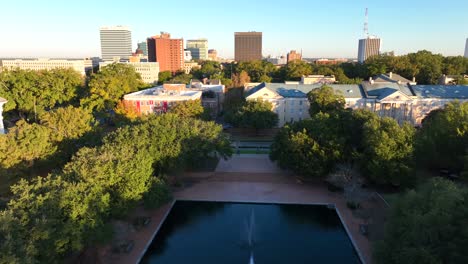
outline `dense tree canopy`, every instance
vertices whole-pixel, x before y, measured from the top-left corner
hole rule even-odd
[[[84,109],[70,106],[67,107],[59,108],[45,113],[40,116],[40,123],[49,129],[52,136],[53,140],[59,142],[65,139],[78,139],[86,133],[91,131],[93,127],[95,121],[93,115],[88,111]]]
[[[169,71],[161,71],[160,73],[159,71],[158,79],[158,83],[161,84],[162,84],[168,81],[172,78],[172,73]]]
[[[377,244],[374,254],[376,263],[402,263],[468,263],[468,257],[466,250],[466,244],[468,240],[468,227],[465,222],[468,217],[468,190],[458,187],[453,183],[443,179],[437,178],[431,180],[426,184],[415,190],[410,191],[400,198],[393,207],[388,222],[385,226],[385,233],[383,241]]]
[[[82,99],[82,103],[86,108],[98,111],[104,111],[113,110],[118,103],[125,94],[136,91],[140,88],[144,86],[140,75],[135,70],[133,66],[119,63],[113,63],[104,67],[97,73],[92,75],[88,85],[88,94],[86,98]]]
[[[30,124],[22,120],[17,122],[16,126],[10,129],[9,133],[5,135],[0,135],[0,163],[2,170],[16,168],[16,170],[20,172],[24,169],[32,167],[36,161],[44,159],[56,152],[56,147],[53,142],[50,134],[51,132],[45,127],[38,124]]]
[[[449,104],[443,109],[433,111],[423,120],[421,129],[417,132],[415,145],[416,151],[416,159],[418,164],[426,168],[439,169],[449,169],[458,172],[462,170],[464,166],[467,167],[463,156],[468,155],[468,102],[462,103],[454,102]]]
[[[78,91],[83,84],[83,78],[79,73],[71,69],[57,69],[37,71],[33,71],[16,69],[17,70],[5,70],[0,73],[0,96],[6,98],[8,101],[4,108],[5,112],[11,112],[21,118],[33,119],[45,111],[56,107],[63,104],[68,104],[77,99]]]
[[[277,161],[280,167],[290,169],[300,175],[305,177],[324,178],[333,168],[334,163],[344,158],[345,144],[346,140],[340,120],[337,115],[330,115],[326,113],[319,113],[310,119],[288,124],[283,127],[275,138],[271,148],[270,156],[272,160]]]
[[[234,108],[229,110],[225,117],[226,121],[238,127],[248,128],[259,129],[271,128],[276,126],[278,122],[278,115],[272,111],[273,106],[270,102],[260,99],[256,100],[249,100],[241,104]]]
[[[338,112],[343,110],[345,105],[345,99],[343,95],[336,93],[332,87],[324,85],[320,88],[314,89],[307,94],[308,99],[310,104],[309,112],[311,116],[321,112],[326,113]]]
[[[200,100],[189,100],[187,101],[179,102],[170,108],[169,112],[177,115],[183,117],[188,117],[205,119],[209,117],[208,113],[207,113],[202,105]]]
[[[44,178],[39,177],[29,182],[22,180],[12,188],[13,196],[8,205],[7,209],[0,212],[0,263],[32,263],[37,262],[60,263],[64,257],[104,238],[106,231],[105,225],[109,218],[123,216],[127,210],[143,199],[150,206],[162,204],[168,199],[168,190],[161,178],[156,178],[160,173],[176,168],[196,163],[215,153],[221,157],[226,157],[232,154],[229,141],[222,132],[222,128],[214,123],[190,118],[184,118],[171,114],[153,116],[144,122],[136,122],[129,126],[123,127],[105,137],[102,146],[81,148],[62,171]]]
[[[363,137],[364,151],[361,158],[362,166],[362,172],[374,182],[380,184],[391,184],[398,185],[411,183],[412,178],[410,175],[412,166],[413,150],[413,143],[415,130],[411,125],[406,123],[401,126],[392,118],[384,117],[385,118],[371,119],[364,124]]]

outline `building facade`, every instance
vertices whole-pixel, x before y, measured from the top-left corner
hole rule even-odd
[[[183,39],[171,39],[170,33],[162,32],[160,33],[162,34],[151,37],[147,39],[148,51],[148,58],[149,62],[158,62],[159,64],[160,71],[169,71],[175,73],[180,70],[183,70],[184,66],[184,58]]]
[[[206,39],[195,39],[193,40],[187,40],[186,45],[186,49],[190,51],[191,53],[192,59],[197,60],[208,60],[208,40]]]
[[[298,53],[294,50],[291,50],[287,55],[287,62],[288,64],[293,61],[298,60],[302,60],[302,54]]]
[[[314,61],[315,64],[320,65],[334,65],[346,62],[349,61],[346,59],[318,59]]]
[[[123,102],[127,107],[132,107],[140,114],[160,114],[165,113],[174,105],[181,102],[191,100],[201,100],[202,91],[197,91],[187,90],[185,84],[164,84],[163,86],[159,86],[124,95]]]
[[[318,84],[316,83],[325,84],[332,84],[336,82],[336,79],[334,75],[327,76],[323,75],[308,75],[306,76],[302,76],[301,79],[300,84]]]
[[[5,69],[17,69],[38,71],[41,70],[48,70],[62,68],[70,68],[78,72],[83,76],[86,74],[85,67],[85,61],[87,66],[93,66],[93,60],[87,61],[86,59],[76,60],[71,59],[69,60],[61,60],[41,58],[42,59],[4,59],[0,60],[0,70]]]
[[[420,126],[423,119],[432,111],[442,108],[447,104],[456,100],[462,102],[468,102],[468,86],[458,85],[419,85],[407,83],[365,81],[358,85],[329,84],[336,92],[343,95],[346,103],[345,107],[353,109],[366,109],[373,112],[382,117],[391,117],[401,124],[407,122],[415,126]],[[246,100],[264,99],[271,102],[273,106],[272,111],[278,114],[279,120],[278,126],[281,127],[288,122],[295,122],[309,117],[309,103],[307,99],[307,93],[316,88],[320,88],[323,84],[293,84],[271,83],[262,83],[246,92]]]
[[[239,62],[257,60],[262,60],[262,32],[235,32],[235,61]]]
[[[217,61],[218,59],[218,55],[216,50],[215,49],[212,49],[208,50],[208,60]]]
[[[369,38],[359,40],[358,53],[358,62],[362,63],[368,58],[372,56],[375,56],[380,54],[381,44],[381,39],[376,37],[367,37]]]
[[[468,58],[468,37],[466,40],[465,48],[464,57],[467,58]]]
[[[136,72],[139,73],[143,81],[144,82],[150,84],[156,84],[158,81],[160,69],[159,71],[159,63],[155,62],[123,62],[126,64],[130,65],[134,67]],[[99,65],[100,68],[108,65],[114,62],[101,62]]]
[[[1,97],[0,98],[0,134],[5,134],[5,130],[3,120],[3,105],[7,103],[7,100]]]
[[[117,57],[120,60],[128,60],[128,57],[132,55],[132,47],[131,32],[129,27],[123,26],[114,26],[110,27],[100,27],[101,56],[104,61],[114,61]]]
[[[148,48],[147,43],[148,42],[145,41],[137,43],[137,49],[142,51],[143,52],[143,56],[148,56]]]
[[[184,71],[187,75],[188,74],[194,69],[197,69],[201,67],[197,62],[184,62]]]

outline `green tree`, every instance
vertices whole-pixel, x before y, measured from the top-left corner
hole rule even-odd
[[[185,72],[181,72],[177,74],[173,77],[173,78],[166,82],[166,83],[183,84],[189,84],[190,82],[193,78],[192,74],[186,74]]]
[[[124,95],[128,93],[133,92],[144,86],[140,75],[135,70],[133,66],[120,63],[113,63],[104,67],[97,73],[92,75],[88,84],[88,96],[80,101],[86,108],[98,111],[106,111],[113,110]]]
[[[215,79],[221,79],[222,77],[222,68],[220,63],[215,61],[203,61],[200,68],[199,69],[191,70],[194,72],[192,73],[194,77],[200,79],[200,80],[204,78]]]
[[[0,95],[8,100],[7,104],[4,107],[5,112],[13,112],[21,118],[25,118],[30,119],[35,118],[40,114],[59,105],[71,104],[76,99],[78,89],[82,87],[83,80],[80,74],[71,69],[55,69],[47,71],[43,70],[37,72],[33,71],[16,69],[17,70],[6,70],[0,73]]]
[[[385,228],[384,240],[378,243],[374,251],[375,262],[384,264],[389,263],[468,263],[468,257],[466,250],[466,241],[468,241],[468,228],[466,224],[468,217],[468,193],[466,189],[459,188],[454,184],[446,180],[438,178],[431,180],[426,184],[415,190],[410,191],[400,198],[392,208],[390,216]]]
[[[285,67],[285,80],[289,80],[294,81],[300,80],[303,75],[308,75],[312,74],[312,65],[307,62],[299,60],[295,60],[295,61],[288,63]]]
[[[159,72],[158,79],[158,83],[161,84],[162,84],[168,81],[172,78],[172,73],[169,71],[161,71],[163,72]]]
[[[344,96],[335,92],[332,87],[324,85],[320,88],[314,89],[307,94],[310,105],[309,112],[311,116],[321,112],[323,113],[338,112],[344,110],[345,101]]]
[[[60,142],[66,139],[78,139],[86,133],[91,131],[93,127],[95,121],[93,115],[88,111],[84,109],[70,106],[67,107],[59,108],[45,113],[40,116],[40,121],[41,125],[47,127],[50,131],[51,136],[54,141]]]
[[[345,148],[346,138],[341,121],[337,115],[331,115],[327,113],[319,113],[310,119],[288,124],[281,128],[271,147],[270,158],[278,163],[280,167],[293,170],[296,173],[305,177],[324,178],[332,170],[335,163],[341,160],[345,157]]]
[[[238,73],[242,73],[240,72],[245,71],[251,79],[252,82],[260,82],[263,80],[271,80],[271,76],[275,74],[276,68],[272,63],[266,61],[254,60],[256,61],[240,62],[236,65],[236,72]]]
[[[364,151],[361,157],[362,172],[372,181],[378,184],[384,184],[403,185],[412,184],[414,179],[411,176],[413,152],[413,142],[415,131],[413,127],[407,123],[401,126],[392,118],[385,117],[377,119],[370,119],[364,124],[363,131],[363,137]]]
[[[11,128],[8,134],[4,135],[0,135],[0,162],[2,169],[10,169],[15,167],[20,170],[33,167],[36,161],[45,159],[51,155],[54,154],[57,149],[51,139],[50,132],[47,128],[37,124],[29,124],[23,120],[17,122],[15,127]]]
[[[433,111],[423,120],[421,129],[418,130],[415,140],[415,156],[417,163],[425,168],[438,169],[445,168],[460,172],[466,164],[463,157],[468,154],[468,102],[463,103],[455,102],[449,104],[443,109]]]
[[[270,102],[260,99],[256,100],[251,100],[247,101],[237,109],[233,109],[234,112],[232,120],[229,121],[237,126],[247,128],[262,129],[271,128],[277,125],[278,121],[278,115],[272,111],[273,106]]]
[[[241,87],[245,87],[244,86],[245,83],[249,83],[251,80],[249,76],[246,71],[241,71],[241,72],[237,74],[233,74],[232,79],[233,87],[237,88]]]
[[[180,102],[171,107],[169,111],[170,112],[182,117],[190,117],[195,118],[206,119],[210,117],[206,115],[208,114],[203,107],[200,100],[196,99],[198,100],[191,100]]]

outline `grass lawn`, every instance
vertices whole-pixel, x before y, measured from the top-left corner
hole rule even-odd
[[[267,154],[271,153],[267,150],[260,150],[256,151],[258,150],[246,149],[240,149],[239,155],[240,154]]]

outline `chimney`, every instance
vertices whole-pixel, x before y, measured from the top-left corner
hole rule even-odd
[[[369,77],[369,82],[370,84],[374,84],[374,79],[373,81],[372,77]]]
[[[393,73],[391,72],[389,72],[389,78],[392,79],[392,77]]]
[[[412,78],[412,82],[416,82],[416,80],[414,76]]]

